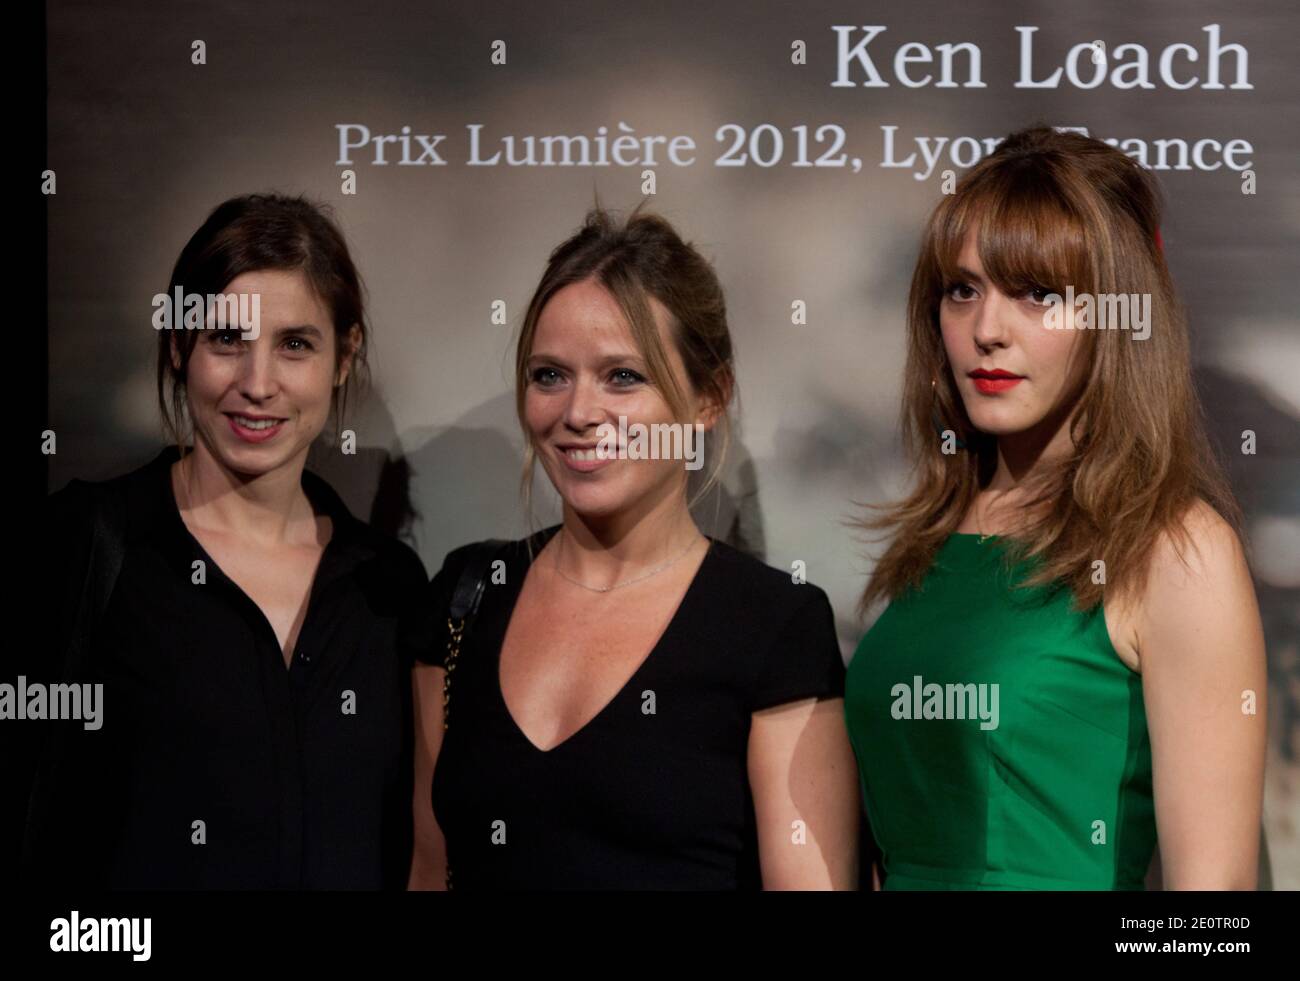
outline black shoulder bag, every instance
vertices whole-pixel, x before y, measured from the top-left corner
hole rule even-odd
[[[508,543],[504,540],[490,539],[472,545],[449,605],[448,627],[449,633],[443,690],[444,732],[449,728],[451,684],[461,645],[466,632],[473,623],[487,582],[490,564],[502,547]]]

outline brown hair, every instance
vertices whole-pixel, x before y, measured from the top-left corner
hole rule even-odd
[[[363,286],[344,239],[327,207],[300,196],[292,197],[275,194],[251,194],[230,199],[216,207],[183,248],[173,269],[167,293],[170,298],[179,287],[184,294],[219,294],[240,274],[264,270],[301,271],[332,316],[335,339],[336,365],[342,357],[351,326],[356,325],[361,332],[346,382],[332,396],[336,430],[341,428],[350,392],[366,385],[369,329],[365,319]],[[164,427],[181,449],[189,436],[181,430],[187,414],[186,371],[197,340],[196,330],[161,330],[157,358],[157,391]],[[172,363],[173,344],[179,359],[179,367]]]
[[[702,497],[719,479],[732,432],[727,408],[735,388],[733,350],[727,322],[724,292],[712,266],[691,243],[684,242],[666,218],[641,210],[644,202],[620,222],[598,204],[586,216],[581,228],[552,251],[546,268],[528,306],[516,348],[516,410],[526,441],[521,491],[528,510],[536,453],[525,421],[525,397],[529,379],[527,365],[541,313],[553,296],[566,286],[591,279],[609,291],[619,305],[644,360],[651,383],[662,393],[675,418],[682,420],[686,414],[686,394],[679,389],[647,298],[657,299],[670,314],[670,330],[694,393],[717,405],[723,443],[694,499]]]
[[[883,513],[854,522],[861,530],[894,532],[892,541],[876,564],[858,607],[863,615],[877,599],[892,597],[920,584],[939,547],[958,526],[996,467],[996,438],[973,428],[947,363],[939,327],[939,306],[947,284],[961,280],[956,262],[968,231],[974,228],[979,256],[990,280],[1008,296],[1045,286],[1062,295],[1068,283],[1079,293],[1151,294],[1150,336],[1136,341],[1123,330],[1086,330],[1077,347],[1084,371],[1070,430],[1074,446],[1068,457],[1049,465],[1028,489],[1024,526],[1008,539],[1012,558],[1038,557],[1041,561],[1025,584],[1069,586],[1080,610],[1101,604],[1104,587],[1120,594],[1143,587],[1157,539],[1168,531],[1180,551],[1187,543],[1182,519],[1198,498],[1207,502],[1241,535],[1240,512],[1206,437],[1191,374],[1187,325],[1159,244],[1160,196],[1154,180],[1135,160],[1099,140],[1036,126],[1012,134],[962,178],[955,192],[935,207],[924,232],[908,301],[908,347],[902,411],[903,442],[915,472],[915,488],[901,501],[875,508]],[[940,452],[940,429],[952,428],[966,449],[953,455]],[[1104,560],[1106,586],[1093,582],[1093,561]]]

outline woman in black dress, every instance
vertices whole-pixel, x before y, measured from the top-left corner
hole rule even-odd
[[[525,317],[517,352],[517,406],[527,445],[525,489],[538,459],[562,500],[563,524],[501,547],[491,560],[477,615],[458,644],[451,634],[448,609],[473,547],[454,550],[434,578],[416,678],[417,732],[413,888],[589,888],[628,889],[851,888],[856,885],[858,802],[853,760],[842,721],[843,668],[826,593],[701,534],[688,508],[687,477],[700,463],[698,433],[725,434],[735,375],[722,291],[712,267],[660,217],[636,212],[620,225],[596,209],[579,232],[555,250]],[[456,650],[444,712],[448,645]]]
[[[411,663],[397,627],[427,584],[415,552],[355,519],[327,483],[304,469],[307,455],[365,363],[366,330],[360,282],[340,232],[320,210],[303,199],[255,195],[229,200],[216,209],[183,249],[162,302],[156,297],[159,403],[176,443],[140,470],[101,484],[74,482],[48,499],[47,616],[62,634],[29,673],[31,683],[103,686],[98,727],[52,722],[29,808],[26,871],[46,884],[80,883],[111,888],[403,888],[410,863]],[[243,299],[228,307],[208,296]]]

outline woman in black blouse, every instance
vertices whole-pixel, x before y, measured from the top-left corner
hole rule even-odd
[[[636,212],[622,225],[596,209],[579,232],[555,250],[525,317],[517,353],[517,405],[527,444],[525,488],[539,459],[563,504],[563,524],[501,548],[490,568],[481,606],[455,657],[445,736],[443,696],[450,602],[470,549],[452,551],[431,585],[430,613],[415,674],[417,717],[414,888],[558,888],[669,889],[852,888],[856,881],[857,793],[853,760],[841,717],[843,669],[826,594],[700,533],[688,509],[687,476],[699,464],[685,428],[657,459],[634,447],[640,426],[688,426],[725,434],[734,376],[723,294],[711,266],[661,218]]]
[[[165,421],[178,443],[132,474],[98,485],[75,482],[49,499],[48,616],[62,633],[29,682],[102,684],[102,724],[94,731],[75,724],[48,745],[31,802],[25,856],[28,873],[47,884],[81,883],[114,888],[402,888],[410,865],[410,658],[399,642],[399,623],[427,584],[415,552],[358,522],[324,481],[304,470],[307,454],[364,364],[366,335],[360,282],[340,232],[326,216],[303,199],[251,195],[222,203],[192,237],[178,259],[167,295],[205,297],[186,330],[181,308],[159,318],[158,391]],[[243,309],[209,302],[208,294],[244,297]]]

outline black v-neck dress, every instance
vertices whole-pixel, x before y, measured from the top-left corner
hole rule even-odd
[[[431,796],[458,889],[753,889],[761,887],[753,803],[746,771],[751,712],[808,697],[831,698],[843,696],[844,671],[827,594],[715,540],[661,638],[619,693],[583,728],[547,752],[537,748],[515,724],[499,685],[499,656],[509,621],[530,563],[525,540],[504,547],[505,583],[488,584],[477,618],[461,649],[454,675],[452,718],[435,769]],[[440,666],[446,653],[448,604],[466,558],[465,549],[453,551],[431,583],[430,615],[418,657]],[[559,526],[533,536],[534,555]]]

